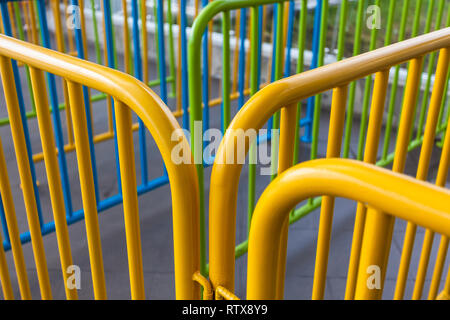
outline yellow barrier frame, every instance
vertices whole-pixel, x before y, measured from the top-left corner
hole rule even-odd
[[[81,90],[83,85],[110,95],[115,99],[115,110],[117,122],[118,145],[120,162],[127,247],[132,299],[145,299],[142,263],[142,255],[140,233],[130,109],[136,113],[150,131],[160,151],[168,172],[172,195],[174,254],[176,295],[177,299],[200,299],[200,286],[192,278],[195,272],[199,270],[199,208],[198,185],[194,164],[175,164],[170,157],[175,145],[184,144],[184,150],[190,150],[186,136],[180,134],[177,141],[170,140],[174,131],[181,128],[172,113],[159,97],[144,84],[127,74],[12,38],[0,34],[0,67],[22,185],[37,267],[42,298],[51,299],[51,293],[42,239],[37,218],[33,187],[28,162],[29,155],[26,150],[13,75],[11,58],[30,66],[34,94],[36,98],[39,124],[49,184],[63,274],[66,275],[66,267],[71,264],[71,254],[57,162],[44,78],[44,72],[48,72],[63,78],[67,85],[71,108],[81,187],[94,289],[95,299],[106,299],[106,292],[100,238],[89,148],[85,113]],[[20,244],[13,243],[13,253],[20,266],[23,261]],[[22,297],[29,298],[29,288],[25,284],[21,289]],[[18,239],[17,228],[9,228],[12,240]],[[76,293],[66,289],[67,298],[76,299]],[[7,219],[16,216],[5,207]],[[7,177],[2,177],[3,187],[9,184]],[[8,226],[16,226],[16,221],[8,221]],[[2,195],[6,189],[2,187]]]

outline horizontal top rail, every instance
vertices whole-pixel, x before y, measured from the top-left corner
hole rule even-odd
[[[128,106],[141,119],[152,135],[161,154],[168,173],[172,195],[175,272],[176,294],[177,298],[186,299],[192,299],[199,298],[200,287],[192,281],[192,275],[199,270],[199,255],[198,220],[199,204],[198,183],[195,168],[192,162],[176,164],[172,159],[172,152],[176,146],[183,146],[184,150],[189,150],[189,142],[181,132],[181,128],[172,113],[162,100],[146,85],[128,74],[38,46],[6,36],[0,34],[0,55],[23,63],[29,66],[61,77],[70,82],[89,87],[109,95],[122,104]],[[127,174],[132,174],[128,171],[135,171],[128,168]],[[85,108],[82,104],[76,108]],[[177,133],[176,140],[171,139]]]
[[[277,261],[280,237],[285,217],[295,205],[306,199],[315,196],[328,195],[346,198],[365,203],[384,212],[434,231],[446,236],[450,236],[450,191],[416,179],[381,168],[358,161],[345,159],[322,159],[305,162],[287,170],[274,180],[264,191],[256,206],[249,237],[248,285],[247,290],[249,299],[275,299]]]

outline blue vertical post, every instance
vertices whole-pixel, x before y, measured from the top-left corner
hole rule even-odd
[[[295,1],[291,0],[290,3],[289,7],[288,20],[288,24],[286,50],[287,50],[286,55],[286,59],[284,76],[288,78],[291,74],[291,53],[293,34],[295,15]]]
[[[277,58],[276,55],[277,31],[278,19],[278,13],[277,15],[278,9],[278,5],[273,5],[273,17],[274,21],[273,26],[273,31],[272,52],[272,60],[271,73],[271,77],[270,82],[274,82],[276,78],[275,70]],[[273,127],[273,118],[272,116],[269,120],[267,128],[268,128],[268,139],[272,138],[271,137],[271,131],[270,131]]]
[[[181,34],[181,53],[182,57],[181,61],[182,77],[182,102],[183,116],[182,120],[183,124],[183,129],[189,130],[189,113],[188,106],[189,102],[188,91],[188,71],[187,48],[187,43],[186,30],[187,26],[186,7],[186,0],[181,0],[180,2],[181,8],[179,8],[179,14],[181,14],[179,30],[179,37]]]
[[[238,105],[239,110],[244,104],[245,94],[244,96],[245,82],[245,65],[246,61],[245,60],[246,56],[245,43],[247,35],[247,29],[246,31],[247,21],[247,11],[246,7],[241,9],[240,30],[240,46],[239,59],[238,88],[239,92]]]
[[[317,4],[315,9],[314,24],[312,44],[312,53],[313,55],[311,64],[310,69],[316,69],[318,64],[319,46],[319,42],[321,23],[322,0],[317,0]],[[308,143],[312,143],[312,125],[314,113],[315,97],[313,96],[308,99],[307,104],[307,111],[306,118],[301,121],[301,125],[305,126],[304,134],[301,138],[301,141]]]
[[[133,31],[134,59],[135,77],[141,81],[143,80],[142,69],[141,49],[140,44],[139,21],[138,4],[137,0],[132,0],[131,2],[133,25]],[[139,138],[140,154],[141,176],[142,184],[146,185],[148,182],[148,165],[147,161],[146,138],[146,130],[144,125],[141,119],[138,119],[139,127]]]
[[[42,212],[40,198],[36,182],[36,178],[35,169],[34,163],[32,159],[32,151],[28,126],[27,121],[24,101],[23,97],[22,84],[21,86],[20,76],[16,60],[11,60],[18,101],[26,145],[31,174],[33,182],[33,186],[36,202],[39,220],[42,229],[43,223]],[[12,37],[12,33],[9,14],[6,1],[2,0],[0,3],[0,9],[2,14],[3,26],[4,31],[6,35]]]
[[[46,73],[48,87],[49,89],[50,103],[51,103],[54,126],[56,145],[59,151],[58,156],[63,193],[67,218],[71,217],[73,212],[70,190],[70,184],[67,169],[67,164],[64,149],[64,145],[62,129],[56,85],[54,74]],[[48,26],[45,10],[45,4],[44,0],[38,0],[38,14],[40,23],[42,43],[44,47],[51,49]]]
[[[98,183],[98,179],[96,161],[95,150],[93,138],[92,125],[91,113],[90,109],[91,103],[88,88],[85,86],[82,87],[83,95],[87,124],[87,128],[91,157],[91,161],[93,176],[95,192],[96,200],[98,205],[100,200],[99,196]],[[83,43],[82,38],[81,28],[77,25],[74,31],[78,58],[85,60],[84,47]],[[79,7],[78,0],[72,0],[72,5]],[[45,15],[45,9],[41,14]],[[45,0],[38,0],[43,3]]]
[[[114,51],[113,34],[111,14],[112,14],[111,9],[110,0],[103,0],[103,7],[105,16],[104,20],[105,22],[106,44],[108,67],[115,69],[116,67],[116,61]],[[116,130],[116,125],[114,107],[114,100],[111,98],[113,124],[114,138],[115,156],[116,164],[116,168],[118,183],[119,195],[122,191],[121,185],[121,181],[120,166],[118,154],[118,146]]]

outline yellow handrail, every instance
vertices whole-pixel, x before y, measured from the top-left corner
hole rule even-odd
[[[68,85],[68,93],[70,101],[80,178],[95,296],[98,300],[106,298],[106,293],[95,197],[93,189],[92,173],[85,112],[81,98],[82,85],[103,92],[114,98],[117,124],[118,144],[125,218],[125,223],[132,299],[144,299],[144,291],[135,170],[131,125],[131,110],[135,112],[148,128],[160,151],[168,173],[172,195],[174,251],[176,295],[177,299],[196,299],[200,297],[200,286],[191,278],[199,268],[199,253],[198,188],[195,167],[191,164],[175,164],[171,158],[172,149],[177,145],[184,145],[184,150],[189,150],[188,142],[185,136],[180,134],[177,141],[171,141],[173,133],[181,128],[168,108],[156,94],[144,84],[127,74],[5,36],[0,34],[0,51],[1,73],[10,118],[19,170],[26,202],[34,253],[37,262],[42,298],[51,298],[51,294],[42,240],[37,219],[36,207],[27,158],[31,156],[27,154],[22,129],[11,63],[11,58],[30,66],[34,93],[38,104],[38,120],[43,146],[45,162],[47,171],[63,272],[66,276],[66,268],[71,259],[65,216],[58,171],[53,167],[57,164],[53,138],[50,122],[46,91],[43,79],[43,72],[48,72],[63,78]],[[13,245],[13,254],[20,256],[19,247]],[[73,294],[66,290],[67,298],[77,298]],[[12,235],[11,239],[17,239],[16,235]]]
[[[342,159],[322,159],[305,162],[289,169],[276,178],[264,191],[257,204],[255,209],[250,231],[249,240],[247,282],[247,299],[276,299],[278,260],[283,224],[291,209],[295,207],[298,203],[311,197],[324,195],[347,198],[367,204],[377,209],[444,235],[450,238],[450,191],[416,179],[381,168],[358,161]],[[355,299],[366,299],[372,296],[371,290],[382,292],[383,287],[370,289],[366,286],[368,275],[364,269],[359,271]],[[379,249],[366,246],[374,235],[365,232],[363,240],[363,250],[371,254],[384,253]]]
[[[238,129],[245,132],[249,129],[259,130],[277,111],[281,110],[278,174],[287,169],[292,163],[292,143],[294,139],[296,107],[298,102],[327,90],[333,89],[327,157],[339,157],[344,126],[347,86],[349,82],[376,73],[376,78],[369,124],[368,137],[373,137],[367,142],[364,162],[375,163],[375,158],[382,122],[382,115],[388,82],[389,68],[411,60],[405,92],[404,110],[400,124],[394,162],[394,171],[402,172],[405,162],[417,94],[423,55],[440,50],[438,69],[431,101],[435,105],[442,99],[443,91],[440,85],[446,78],[450,45],[450,27],[411,39],[277,81],[267,86],[251,97],[232,121],[221,143],[212,172],[209,204],[210,222],[210,278],[214,288],[221,286],[233,291],[234,285],[234,264],[236,208],[238,184],[242,165],[236,161],[232,164],[226,164],[226,154],[247,154],[252,141],[247,136],[245,145],[236,142],[235,135]],[[318,275],[326,272],[331,226],[332,213],[334,201],[332,197],[323,197],[318,243],[316,270],[316,290],[313,294],[313,298],[323,298],[325,284]],[[280,249],[280,280],[284,275],[285,247]],[[434,140],[433,123],[427,121],[428,139]],[[361,241],[364,224],[355,226],[355,230],[362,230],[352,242],[357,243]],[[351,255],[354,260],[359,261],[359,251]],[[287,218],[282,238],[287,238]],[[278,287],[278,298],[282,297],[283,287]],[[424,158],[430,157],[430,153],[425,152]],[[387,242],[391,240],[387,236],[383,240]],[[365,216],[365,211],[358,216]],[[364,220],[357,217],[357,221]],[[435,106],[429,108],[435,110]]]

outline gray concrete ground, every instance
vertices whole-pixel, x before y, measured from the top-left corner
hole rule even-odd
[[[140,216],[145,282],[147,299],[173,299],[174,295],[171,201],[169,186],[166,185],[139,197]],[[311,292],[319,214],[316,210],[290,227],[286,276],[285,299],[310,299]],[[99,219],[108,297],[114,299],[130,299],[125,237],[122,206],[118,205],[101,213]],[[356,204],[339,198],[336,202],[325,299],[343,299]],[[85,223],[81,221],[69,227],[74,264],[81,267],[81,288],[78,297],[90,300],[93,296],[85,228]],[[118,190],[113,145],[112,140],[95,145],[101,200],[114,195]],[[25,232],[28,227],[9,125],[3,126],[0,131],[7,162],[9,177],[13,192],[20,231]],[[65,297],[55,233],[43,237],[54,298],[61,299]],[[384,298],[392,298],[406,223],[402,221],[397,221],[394,234]],[[244,166],[239,189],[236,241],[244,241],[247,233],[246,202],[248,169]],[[45,222],[53,221],[44,163],[37,163],[36,169]],[[73,204],[75,211],[82,208],[76,156],[72,151],[67,157]],[[163,173],[162,160],[152,138],[148,135],[147,141],[150,177],[158,177]],[[39,288],[31,244],[23,246],[33,298],[40,298]],[[424,230],[419,227],[405,297],[411,297]],[[107,128],[107,114],[105,100],[93,104],[95,133],[103,133]],[[236,295],[246,297],[246,255],[236,261]],[[319,158],[325,155],[329,116],[325,110],[322,115],[319,143]],[[29,122],[33,153],[39,152],[41,148],[36,118]],[[16,298],[20,298],[11,252],[6,252]],[[414,176],[419,150],[409,153],[406,172]],[[432,182],[435,178],[441,149],[435,148],[429,177]],[[220,128],[220,107],[213,107],[211,111],[211,127]],[[258,197],[270,181],[267,176],[257,176],[256,191]],[[359,122],[355,119],[351,147],[352,156],[356,153]],[[311,145],[302,143],[299,152],[300,161],[308,160]],[[138,184],[140,179],[138,136],[134,134],[135,143]],[[205,168],[206,199],[208,199],[211,168]],[[433,268],[439,240],[435,240],[429,269]],[[3,93],[0,97],[0,116],[7,115]],[[25,77],[23,76],[24,95],[28,111],[30,106]],[[425,290],[427,294],[432,269],[428,271]],[[63,100],[59,78],[57,82],[60,101]],[[212,92],[218,92],[218,83],[214,82]],[[65,111],[60,114],[66,129]],[[152,65],[152,76],[156,79],[156,68]],[[173,109],[175,100],[171,98],[169,104]],[[444,270],[448,271],[448,260]],[[234,102],[233,107],[235,113],[236,106]]]

